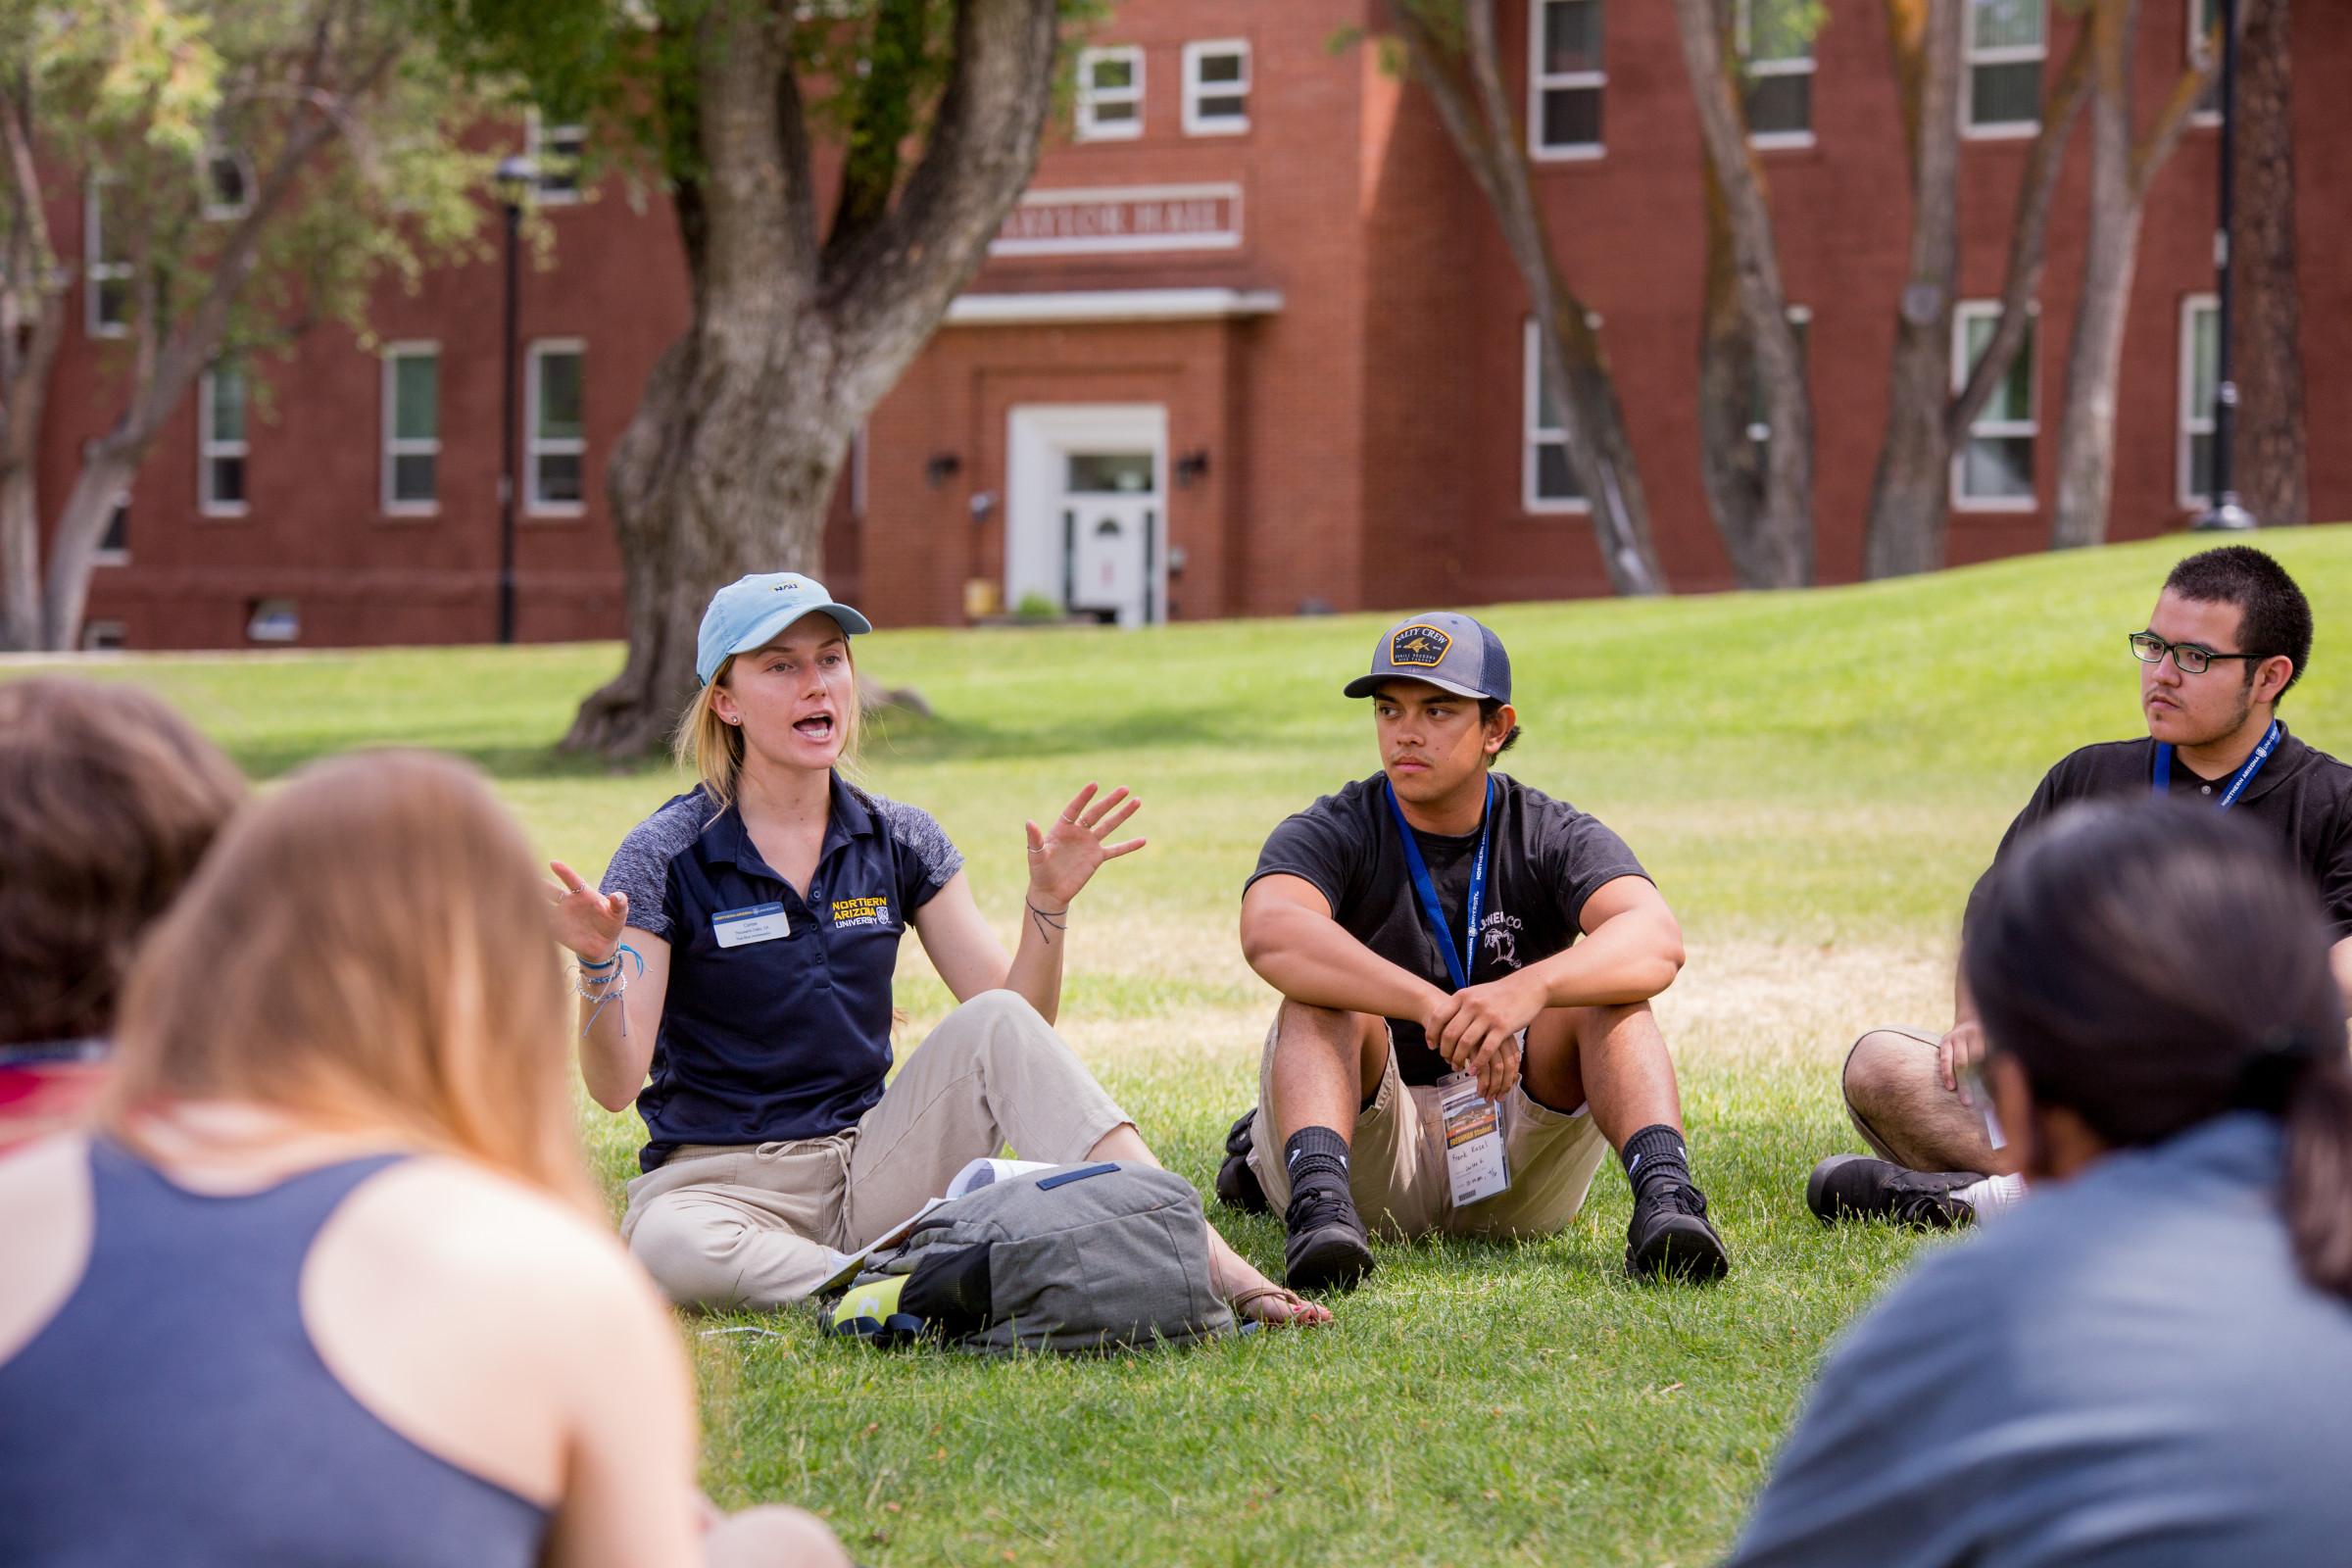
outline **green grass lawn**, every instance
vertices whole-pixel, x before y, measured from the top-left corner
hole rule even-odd
[[[1619,1266],[1630,1200],[1612,1160],[1575,1227],[1540,1244],[1392,1247],[1332,1328],[1123,1361],[994,1363],[829,1344],[802,1317],[681,1318],[703,1377],[708,1489],[724,1504],[788,1499],[825,1512],[860,1560],[877,1563],[1706,1562],[1726,1546],[1825,1346],[1919,1244],[1876,1228],[1821,1229],[1802,1208],[1801,1177],[1820,1154],[1848,1148],[1833,1065],[1856,1027],[1884,1019],[1941,1024],[1958,904],[2039,773],[2074,745],[2138,732],[2135,670],[2124,646],[2186,540],[2170,539],[1885,584],[1793,594],[1500,607],[1486,614],[1511,648],[1525,734],[1506,770],[1598,814],[1630,840],[1685,921],[1692,962],[1659,1008],[1680,1059],[1696,1165],[1740,1266],[1721,1289],[1634,1287]],[[888,723],[867,752],[871,783],[937,813],[967,854],[983,906],[1010,934],[1021,889],[1020,819],[1053,810],[1088,778],[1135,785],[1152,848],[1106,869],[1078,906],[1063,1027],[1169,1163],[1206,1187],[1226,1122],[1250,1102],[1270,993],[1241,963],[1232,927],[1240,888],[1266,830],[1314,795],[1373,770],[1367,710],[1339,697],[1387,617],[1361,616],[1096,632],[885,632],[859,643],[862,669],[924,693],[938,716]],[[477,759],[548,852],[593,874],[626,829],[681,785],[667,767],[617,773],[552,754],[576,698],[616,665],[613,646],[102,662],[91,672],[149,683],[181,705],[259,777],[357,745],[428,744]],[[2264,536],[2311,593],[2322,628],[2312,669],[2284,709],[2298,734],[2341,756],[2352,743],[2352,527]],[[636,1120],[582,1111],[590,1149],[610,1189],[633,1167]],[[949,1002],[910,942],[900,979],[910,1046]],[[1263,1267],[1279,1270],[1279,1227],[1224,1215],[1218,1222]]]

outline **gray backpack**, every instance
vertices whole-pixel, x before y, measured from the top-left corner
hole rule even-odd
[[[925,1214],[901,1247],[869,1258],[849,1293],[903,1275],[894,1313],[883,1319],[849,1318],[839,1330],[885,1341],[928,1337],[954,1347],[999,1355],[1027,1350],[1083,1353],[1188,1344],[1236,1331],[1235,1317],[1212,1289],[1203,1203],[1191,1184],[1171,1172],[1138,1163],[1101,1162],[1029,1172],[983,1186]]]

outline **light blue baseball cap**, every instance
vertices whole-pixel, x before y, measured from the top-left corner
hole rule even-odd
[[[696,670],[699,684],[708,685],[728,657],[761,647],[798,620],[810,613],[822,612],[830,615],[847,635],[871,632],[871,623],[856,609],[834,601],[823,584],[800,572],[749,574],[719,590],[710,603],[699,626]]]

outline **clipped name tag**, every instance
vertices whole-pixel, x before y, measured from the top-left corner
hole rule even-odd
[[[1460,1208],[1507,1191],[1510,1183],[1499,1121],[1499,1106],[1480,1094],[1475,1077],[1455,1072],[1439,1081],[1440,1104],[1446,1140],[1447,1164],[1453,1206]]]
[[[790,920],[781,902],[771,902],[745,907],[715,912],[712,917],[714,936],[722,950],[790,937]]]

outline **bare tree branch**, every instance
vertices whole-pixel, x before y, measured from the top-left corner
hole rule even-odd
[[[2083,26],[2049,92],[2020,184],[2005,271],[1999,319],[1992,338],[1945,414],[1946,440],[1955,446],[1964,440],[1996,386],[2005,377],[2024,343],[2046,262],[2048,222],[2068,142],[2089,93],[2091,33]]]

